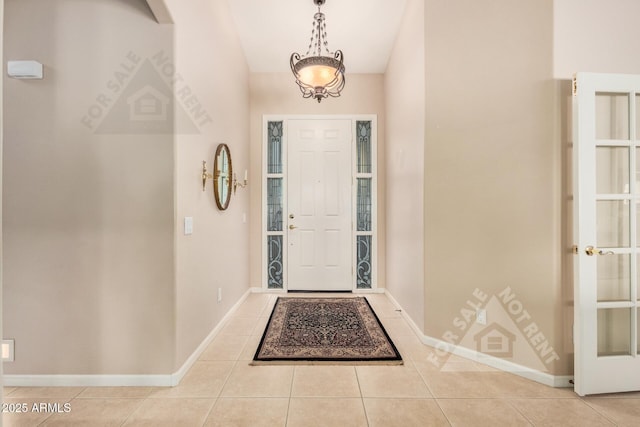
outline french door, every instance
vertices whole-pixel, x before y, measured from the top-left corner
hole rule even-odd
[[[574,140],[573,145],[574,181],[574,228],[575,250],[574,319],[575,390],[580,395],[640,390],[640,319],[639,315],[640,257],[640,133],[640,76],[578,73],[574,83]]]
[[[264,287],[268,289],[328,291],[366,290],[375,288],[376,232],[375,116],[303,116],[275,117],[271,116],[264,119],[265,137],[263,159],[266,173],[263,179],[263,242],[265,250],[263,269]]]

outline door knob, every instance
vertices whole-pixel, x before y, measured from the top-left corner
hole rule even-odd
[[[592,246],[588,246],[585,248],[585,252],[588,256],[601,255],[612,255],[615,253],[611,251],[604,252],[603,250],[596,248]]]
[[[289,229],[292,230],[296,229],[297,227],[293,225],[289,225]]]

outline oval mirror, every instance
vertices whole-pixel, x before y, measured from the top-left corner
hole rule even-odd
[[[214,195],[217,206],[221,210],[226,210],[229,204],[231,193],[231,188],[232,184],[231,180],[232,174],[232,162],[229,147],[225,144],[219,144],[216,150],[214,161]]]

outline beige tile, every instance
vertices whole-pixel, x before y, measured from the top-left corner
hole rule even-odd
[[[370,427],[394,427],[423,426],[448,426],[449,424],[441,410],[433,399],[372,399],[366,398],[364,401],[366,412]]]
[[[150,396],[152,392],[162,390],[162,388],[154,387],[89,387],[79,394],[78,398],[124,398],[128,399],[133,398],[145,398]]]
[[[221,397],[289,397],[290,393],[294,367],[292,366],[250,366],[245,362],[239,361],[234,368],[230,376],[221,393]]]
[[[211,343],[205,350],[200,357],[199,360],[229,360],[233,361],[238,359],[249,337],[242,335],[217,335]]]
[[[87,399],[77,398],[70,402],[70,411],[67,413],[55,413],[44,422],[41,426],[120,426],[142,403],[144,399],[99,399],[95,398]]]
[[[9,396],[12,392],[16,390],[16,388],[14,387],[3,387],[3,396],[5,397]]]
[[[384,302],[372,301],[367,297],[369,299],[371,307],[372,307],[375,313],[380,319],[387,318],[402,318],[402,312],[397,309],[392,303],[388,301]]]
[[[83,387],[20,387],[15,389],[10,397],[17,398],[40,398],[63,399],[70,399],[79,395],[85,388]]]
[[[56,404],[61,407],[71,399],[23,398],[9,398],[4,398],[3,403],[7,405],[5,409],[7,412],[2,413],[3,427],[31,427],[39,425],[53,414],[51,412],[34,410],[34,404],[38,409],[41,404]]]
[[[247,299],[238,308],[233,314],[233,316],[238,317],[256,318],[263,315],[269,301],[269,296],[263,296],[265,297]]]
[[[640,399],[640,392],[625,392],[621,393],[612,393],[589,396],[589,398],[594,398],[598,399],[601,398],[612,399],[610,398],[619,399]]]
[[[510,373],[502,372],[493,372],[491,373],[485,373],[477,374],[488,377],[496,391],[498,397],[512,398],[517,397],[544,398],[554,398],[558,399],[565,398],[578,398],[571,388],[554,388]]]
[[[238,358],[238,360],[243,361],[252,361],[257,350],[259,344],[261,340],[261,336],[250,336],[247,341]]]
[[[357,366],[356,370],[361,391],[363,397],[381,397],[404,398],[430,398],[432,396],[419,373],[412,364],[408,363],[400,366]]]
[[[561,426],[566,427],[573,426],[580,427],[603,426],[612,426],[613,424],[586,404],[586,403],[579,399],[518,399],[514,400],[509,400],[511,404],[536,426]]]
[[[636,398],[622,398],[618,397],[614,398],[589,397],[584,399],[586,403],[598,412],[613,421],[616,425],[633,427],[640,425],[640,399]],[[631,393],[623,393],[628,395]]]
[[[203,425],[214,403],[215,399],[172,398],[174,399],[146,399],[138,408],[127,420],[122,426],[174,427],[179,426],[199,426]]]
[[[433,350],[419,341],[417,337],[407,336],[398,336],[392,339],[401,355],[404,360],[409,359],[415,362],[427,362]]]
[[[505,400],[495,399],[439,399],[438,403],[446,416],[453,426],[467,426],[482,427],[505,426],[528,426],[533,425]]]
[[[221,390],[233,368],[235,362],[229,361],[197,361],[181,381],[179,385],[171,388],[164,388],[152,391],[151,398],[180,397],[204,398],[205,397],[214,398],[218,396]]]
[[[256,322],[255,327],[252,333],[252,336],[258,336],[262,337],[265,331],[267,325],[270,318],[268,317],[259,317]]]
[[[271,427],[284,426],[286,422],[289,400],[286,398],[219,398],[215,404],[205,423],[205,427],[241,427],[245,426],[258,427]]]
[[[402,318],[382,318],[381,321],[385,329],[393,339],[398,336],[416,336],[415,332],[410,328],[406,321]]]
[[[295,366],[291,396],[294,397],[360,397],[360,391],[356,374],[355,367],[351,366]]]
[[[287,423],[287,427],[367,427],[367,421],[363,405],[362,400],[358,398],[291,398],[288,414]]]
[[[256,318],[231,317],[220,331],[220,335],[240,335],[247,336],[251,335],[256,326]]]
[[[475,361],[466,359],[460,361],[456,360],[451,360],[451,358],[442,365],[440,370],[444,372],[499,372],[499,370]]]
[[[469,372],[447,372],[424,370],[423,365],[417,365],[425,381],[434,397],[439,398],[475,398],[498,397],[500,396],[499,390],[493,385],[491,373]]]

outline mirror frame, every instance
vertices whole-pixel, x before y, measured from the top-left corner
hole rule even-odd
[[[227,209],[231,198],[233,169],[230,150],[227,144],[222,143],[218,145],[214,158],[214,166],[213,183],[214,197],[218,208],[223,211]],[[219,167],[219,160],[221,157],[224,151],[228,160],[228,170],[226,175],[226,183],[223,182],[225,178],[220,176],[222,172]],[[222,199],[223,191],[222,191],[226,186],[226,196],[224,200]]]

